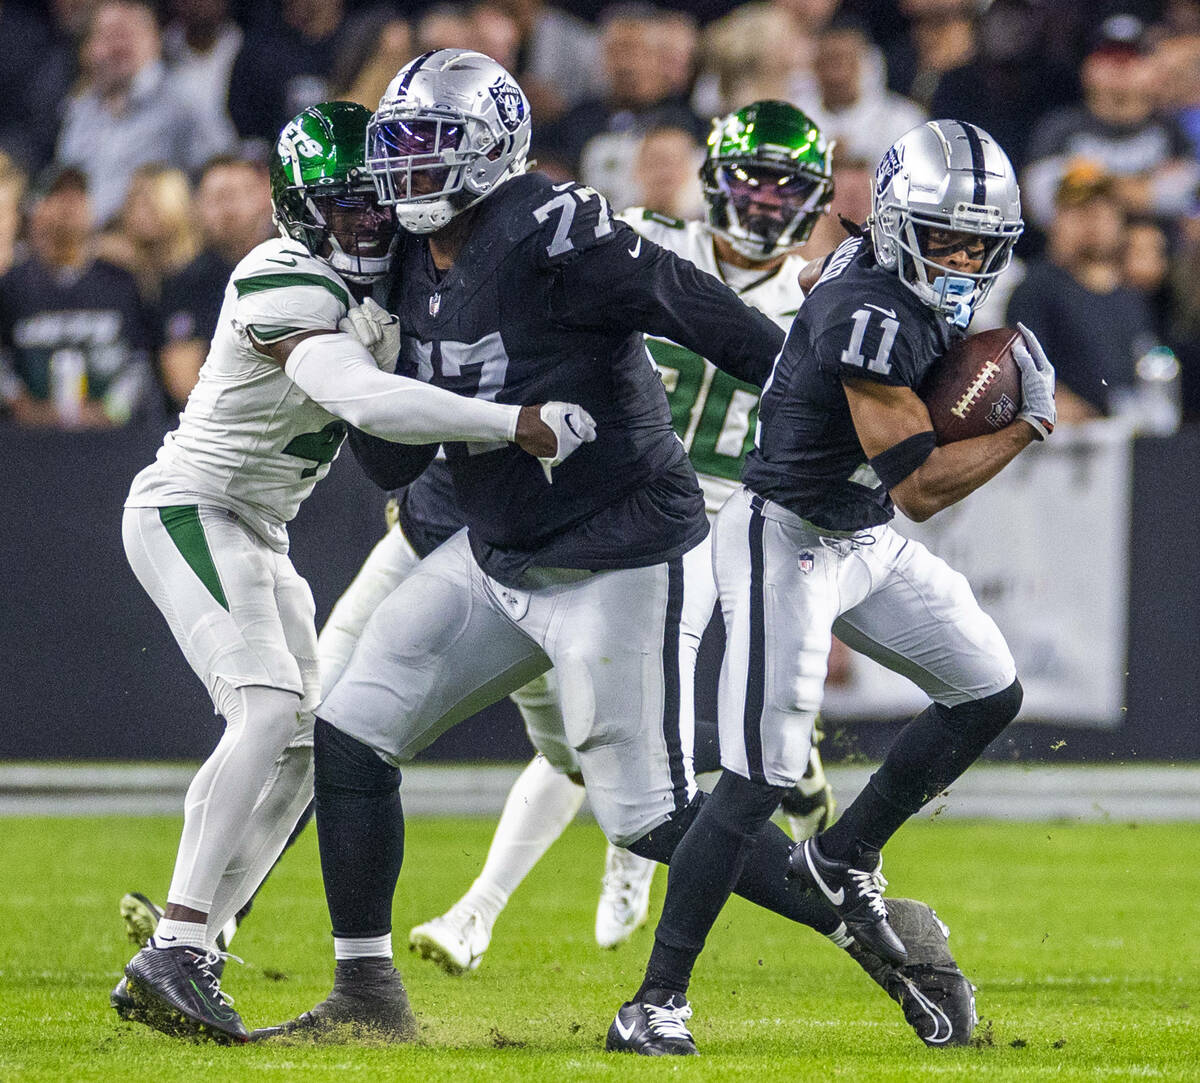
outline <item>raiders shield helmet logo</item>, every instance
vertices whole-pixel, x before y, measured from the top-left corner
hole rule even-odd
[[[523,96],[519,88],[508,78],[502,77],[488,87],[488,91],[495,103],[500,120],[509,132],[515,132],[524,118],[524,107]]]

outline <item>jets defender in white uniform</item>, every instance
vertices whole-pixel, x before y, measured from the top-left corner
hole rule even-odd
[[[176,430],[168,434],[155,461],[136,477],[127,501],[122,530],[128,559],[227,723],[224,735],[188,789],[183,833],[165,912],[151,940],[130,962],[112,1000],[119,1013],[170,1033],[244,1042],[248,1032],[219,989],[216,934],[251,895],[277,856],[312,793],[312,713],[320,692],[312,595],[289,561],[286,524],[328,469],[350,425],[378,437],[413,444],[447,440],[514,441],[552,466],[590,434],[590,418],[563,403],[523,408],[459,396],[379,369],[394,361],[400,340],[395,321],[369,299],[361,307],[356,298],[388,270],[396,227],[392,210],[379,206],[362,162],[368,111],[348,102],[308,108],[282,131],[272,162],[272,195],[283,238],[262,243],[235,268],[228,285],[212,347]]]

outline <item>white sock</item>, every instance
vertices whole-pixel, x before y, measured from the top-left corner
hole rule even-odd
[[[347,960],[361,958],[385,957],[389,959],[393,956],[391,933],[379,937],[363,938],[334,938],[334,946],[335,960]]]
[[[214,946],[207,937],[205,922],[191,922],[163,918],[159,921],[152,939],[153,945],[158,948],[192,947],[207,950]]]
[[[556,770],[539,755],[526,767],[511,789],[495,832],[483,869],[461,901],[478,909],[491,926],[494,922],[514,890],[576,815],[585,797],[584,789]]]
[[[234,855],[238,853],[260,795],[276,770],[280,756],[298,734],[300,697],[297,693],[259,686],[234,689],[224,686],[218,692],[226,726],[223,736],[190,784],[185,802],[184,826],[168,898],[172,902],[206,913],[211,913],[216,890]],[[227,914],[214,927],[214,933],[229,918]]]

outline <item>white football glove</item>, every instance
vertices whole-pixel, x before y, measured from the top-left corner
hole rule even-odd
[[[588,412],[576,404],[552,401],[540,406],[539,417],[555,434],[557,441],[557,453],[551,457],[538,457],[548,482],[552,484],[552,469],[560,464],[583,444],[593,441],[596,435],[595,421]]]
[[[358,306],[351,308],[338,324],[339,330],[350,334],[368,350],[381,370],[388,373],[395,373],[400,345],[400,327],[398,317],[387,312],[369,296]]]
[[[1056,408],[1054,396],[1055,382],[1055,371],[1032,331],[1018,322],[1019,337],[1012,346],[1012,353],[1021,373],[1022,402],[1018,417],[1027,421],[1034,429],[1038,439],[1043,440],[1053,431],[1056,421]]]

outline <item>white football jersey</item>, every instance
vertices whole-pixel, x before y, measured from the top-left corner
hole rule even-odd
[[[676,345],[648,337],[648,345],[663,378],[671,405],[673,423],[691,458],[701,484],[710,516],[715,515],[730,494],[738,488],[742,464],[753,443],[754,422],[758,400],[758,391],[720,371],[712,363]],[[618,216],[644,236],[726,282],[747,303],[763,312],[787,332],[804,296],[797,280],[808,261],[797,255],[789,255],[773,273],[737,270],[735,278],[723,273],[715,252],[712,233],[704,222],[676,220],[642,208],[630,208]]]
[[[259,245],[236,266],[229,281],[210,349],[176,429],[167,435],[155,461],[135,477],[126,507],[158,507],[188,504],[216,505],[233,511],[280,553],[288,550],[287,525],[340,450],[347,426],[301,391],[278,365],[255,349],[249,335],[266,344],[306,330],[335,329],[355,302],[345,282],[329,265],[309,254],[298,242],[276,238]]]

